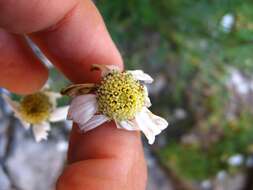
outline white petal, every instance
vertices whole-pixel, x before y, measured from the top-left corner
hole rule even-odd
[[[10,107],[14,113],[15,117],[17,117],[18,118],[25,129],[29,129],[30,127],[30,123],[27,122],[23,120],[21,116],[20,117],[19,108],[19,103],[15,101],[14,101],[8,96],[4,94],[2,96],[3,98]]]
[[[148,138],[149,144],[153,144],[155,139],[155,136],[159,134],[164,129],[168,126],[168,125],[167,121],[162,118],[155,115],[150,112],[147,108],[143,108],[143,110],[139,113],[136,116],[136,120],[140,129],[141,129],[147,138]]]
[[[146,86],[145,85],[143,86],[144,90],[144,103],[146,107],[150,107],[152,105],[149,97],[148,96],[148,90]]]
[[[116,122],[117,128],[121,129],[130,130],[128,131],[133,131],[140,130],[137,123],[134,121],[127,120],[127,121]]]
[[[144,134],[148,140],[149,144],[153,144],[155,140],[155,134],[150,129],[149,125],[147,125],[145,121],[145,117],[142,116],[142,114],[137,114],[135,120],[136,118],[136,122],[137,122],[140,129]]]
[[[57,92],[48,91],[43,92],[50,97],[57,99],[62,97],[63,96],[59,93]]]
[[[66,119],[69,107],[70,106],[63,106],[65,107],[60,107],[55,109],[50,115],[49,121],[52,122],[56,122],[61,121]]]
[[[87,122],[82,125],[79,124],[79,128],[83,131],[86,132],[95,128],[99,126],[107,121],[109,121],[109,118],[104,115],[100,115],[102,114],[98,115],[95,115]]]
[[[160,130],[164,130],[166,127],[167,129],[168,123],[165,119],[154,114],[150,111],[147,109],[146,110],[146,111],[149,116],[152,120],[157,126]]]
[[[44,123],[34,125],[32,129],[33,129],[33,131],[36,142],[39,142],[44,139],[45,140],[46,140],[48,135],[48,131],[50,130],[50,124],[47,122],[42,122]]]
[[[72,120],[77,123],[82,125],[92,118],[97,111],[97,104],[96,95],[90,94],[86,94],[88,95],[83,95],[75,97],[72,101],[70,106],[67,118],[70,120]]]
[[[133,75],[133,77],[137,80],[142,81],[146,83],[151,83],[153,82],[153,78],[149,75],[145,73],[141,70],[128,70],[127,72]]]
[[[62,95],[61,94],[57,92],[47,91],[43,91],[44,94],[48,96],[50,102],[53,106],[53,110],[56,106],[57,104],[57,99],[62,97]]]
[[[25,129],[29,129],[31,125],[31,124],[25,121],[18,117],[21,123]]]
[[[50,89],[49,80],[50,80],[49,78],[41,89],[41,91],[46,91]]]
[[[13,100],[8,96],[6,94],[2,94],[2,96],[5,101],[9,106],[11,109],[15,114],[19,112],[18,110],[19,106],[19,103],[18,102]]]

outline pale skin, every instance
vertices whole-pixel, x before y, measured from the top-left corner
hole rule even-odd
[[[13,92],[20,94],[28,94],[39,90],[48,78],[48,71],[39,61],[34,55],[25,42],[21,34],[28,34],[60,71],[74,83],[95,82],[99,81],[99,73],[90,71],[91,64],[114,64],[123,69],[123,61],[117,49],[111,39],[107,31],[103,21],[98,11],[91,0],[28,0],[0,0],[0,86],[8,89]],[[70,137],[68,156],[68,164],[59,178],[56,184],[56,190],[144,190],[146,185],[146,165],[143,154],[142,144],[140,140],[140,134],[137,132],[130,132],[116,129],[114,123],[107,123],[85,134],[80,134],[74,124]]]

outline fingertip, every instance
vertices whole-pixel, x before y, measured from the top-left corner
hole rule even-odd
[[[82,1],[58,23],[52,28],[31,34],[30,36],[48,57],[56,66],[60,70],[74,83],[93,82],[99,81],[100,77],[98,71],[91,72],[91,64],[99,64],[114,65],[123,68],[123,63],[122,58],[117,48],[111,38],[108,32],[101,16],[92,1]]]

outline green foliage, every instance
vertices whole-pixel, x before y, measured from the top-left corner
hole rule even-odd
[[[217,1],[207,0],[161,0],[157,1],[147,0],[131,0],[123,2],[119,0],[98,0],[97,4],[103,15],[109,30],[123,55],[127,68],[135,68],[142,67],[153,75],[166,75],[167,84],[160,98],[153,97],[154,107],[158,112],[164,111],[164,115],[173,120],[172,114],[175,108],[183,108],[187,113],[188,117],[186,122],[173,122],[176,132],[169,129],[169,139],[175,139],[174,143],[169,143],[166,147],[160,150],[160,156],[165,164],[184,177],[196,180],[212,177],[221,169],[231,170],[226,161],[228,157],[238,153],[246,155],[250,153],[249,149],[253,140],[251,136],[252,132],[252,111],[244,105],[240,105],[232,120],[227,117],[228,107],[232,93],[226,86],[229,70],[233,68],[237,69],[247,76],[253,75],[253,47],[252,43],[253,33],[253,2],[249,0],[221,0]],[[197,138],[197,146],[182,143],[181,137],[189,135],[189,133],[197,133],[205,136],[205,138]],[[230,31],[225,31],[221,23],[225,15],[232,15],[234,21]],[[208,144],[203,143],[207,139],[211,141],[213,134],[218,136],[215,141]],[[199,146],[204,144],[208,147]]]
[[[196,148],[184,146],[178,146],[177,142],[172,144],[170,144],[169,148],[166,149],[161,151],[161,156],[163,161],[176,173],[181,177],[184,178],[196,180],[202,180],[207,178],[211,175],[215,175],[217,171],[220,171],[217,169],[220,169],[219,162],[219,158],[217,157],[212,157],[212,159],[210,159],[210,155],[208,155],[208,152],[202,151]]]
[[[223,170],[234,172],[239,169],[229,165],[227,162],[229,157],[237,154],[248,155],[252,152],[253,138],[252,134],[253,132],[253,128],[249,124],[253,122],[252,116],[247,113],[243,113],[238,119],[236,123],[228,122],[223,125],[224,129],[224,133],[221,139],[213,144],[209,147],[204,147],[200,145],[191,146],[183,144],[183,143],[179,145],[177,141],[170,144],[165,148],[160,151],[160,156],[164,163],[182,177],[185,178],[195,180],[203,180],[215,175],[220,171]]]

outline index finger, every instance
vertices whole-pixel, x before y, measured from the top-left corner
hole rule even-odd
[[[98,73],[90,72],[91,64],[114,64],[123,67],[121,56],[110,37],[107,31],[104,23],[99,13],[92,2],[87,0],[85,1],[81,1],[65,15],[65,17],[55,25],[45,30],[31,35],[36,42],[60,70],[75,83],[87,82],[94,82],[98,80]]]
[[[26,33],[34,40],[53,63],[69,78],[74,82],[78,83],[86,81],[96,81],[98,75],[90,72],[89,71],[91,64],[115,64],[122,67],[122,60],[118,51],[108,33],[102,18],[91,0],[68,0],[64,1],[58,0],[53,1],[33,0],[29,1],[23,0],[9,0],[11,1],[0,0],[0,26],[11,32],[23,34]]]

